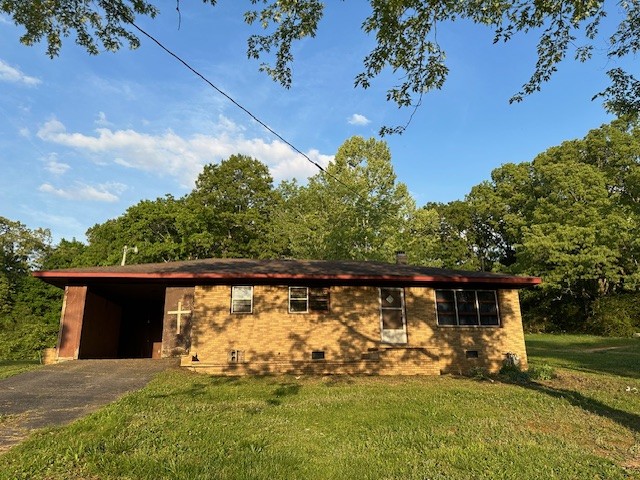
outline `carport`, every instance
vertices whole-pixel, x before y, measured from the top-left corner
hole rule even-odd
[[[182,356],[189,352],[194,292],[192,275],[175,274],[165,271],[167,263],[117,267],[96,267],[34,272],[34,276],[65,291],[55,360],[90,359],[158,358]]]
[[[62,359],[66,358],[89,359],[118,358],[146,358],[159,357],[162,339],[165,292],[165,285],[149,284],[99,283],[79,286],[68,286],[65,290],[65,296],[61,319],[61,326],[58,343],[58,357]]]

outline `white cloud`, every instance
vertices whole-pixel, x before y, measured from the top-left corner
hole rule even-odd
[[[18,132],[20,136],[24,137],[25,138],[30,138],[31,134],[30,130],[26,127],[22,127],[24,128],[20,128]]]
[[[2,60],[0,58],[0,81],[4,81],[14,83],[21,83],[30,86],[34,86],[40,84],[41,80],[35,77],[29,76],[24,73],[19,69],[11,66]]]
[[[109,121],[108,120],[105,113],[101,111],[98,113],[98,117],[94,123],[98,126],[101,127],[109,127],[114,125]]]
[[[94,185],[90,185],[81,183],[77,183],[71,187],[66,189],[62,188],[57,188],[48,183],[44,183],[39,187],[39,191],[57,196],[69,200],[82,200],[106,202],[115,202],[119,200],[118,195],[126,189],[126,185],[119,183],[109,183]]]
[[[348,123],[352,125],[365,126],[371,122],[366,116],[359,114],[356,113],[347,119]]]
[[[51,214],[40,208],[35,209],[26,205],[21,205],[21,211],[32,220],[33,224],[47,228],[51,230],[54,242],[59,242],[61,238],[65,238],[69,239],[74,238],[81,240],[85,240],[84,233],[87,226],[79,221],[76,217],[65,215]]]
[[[67,172],[71,167],[67,163],[59,162],[55,159],[51,159],[46,162],[45,169],[50,173],[56,176],[59,176]]]
[[[176,178],[185,186],[191,187],[205,164],[214,163],[237,153],[248,155],[257,158],[268,166],[275,180],[290,178],[304,179],[318,172],[316,167],[284,143],[278,140],[267,141],[261,138],[245,138],[242,129],[222,116],[213,135],[197,134],[185,138],[170,130],[160,134],[142,133],[131,129],[121,130],[106,128],[97,128],[94,135],[68,132],[63,124],[55,118],[45,123],[37,133],[39,139],[91,154],[96,162],[105,163],[113,163],[130,168]],[[307,155],[322,166],[326,166],[333,157],[321,154],[316,150],[310,150]]]

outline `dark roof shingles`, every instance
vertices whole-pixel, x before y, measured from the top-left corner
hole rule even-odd
[[[65,269],[33,273],[44,280],[83,278],[129,278],[136,277],[161,278],[165,277],[204,278],[208,276],[220,278],[267,278],[271,276],[278,278],[306,278],[310,279],[349,278],[353,280],[378,278],[388,280],[396,279],[438,282],[453,282],[510,283],[516,286],[525,286],[540,283],[540,279],[533,277],[521,277],[485,272],[477,272],[442,269],[438,268],[368,261],[275,260],[231,259],[204,259],[198,260],[119,266]]]

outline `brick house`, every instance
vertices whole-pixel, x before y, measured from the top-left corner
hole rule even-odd
[[[469,272],[374,262],[222,259],[34,272],[35,277],[65,290],[56,355],[58,360],[94,358],[170,357],[180,356],[182,366],[214,374],[317,373],[431,374],[467,372],[475,366],[497,371],[508,352],[517,354],[526,369],[527,363],[518,293],[518,289],[538,285],[541,279],[480,272]]]

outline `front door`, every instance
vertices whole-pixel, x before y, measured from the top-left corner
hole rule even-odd
[[[407,340],[404,295],[403,288],[381,287],[380,292],[381,324],[381,341],[385,343],[398,344],[406,344]]]

